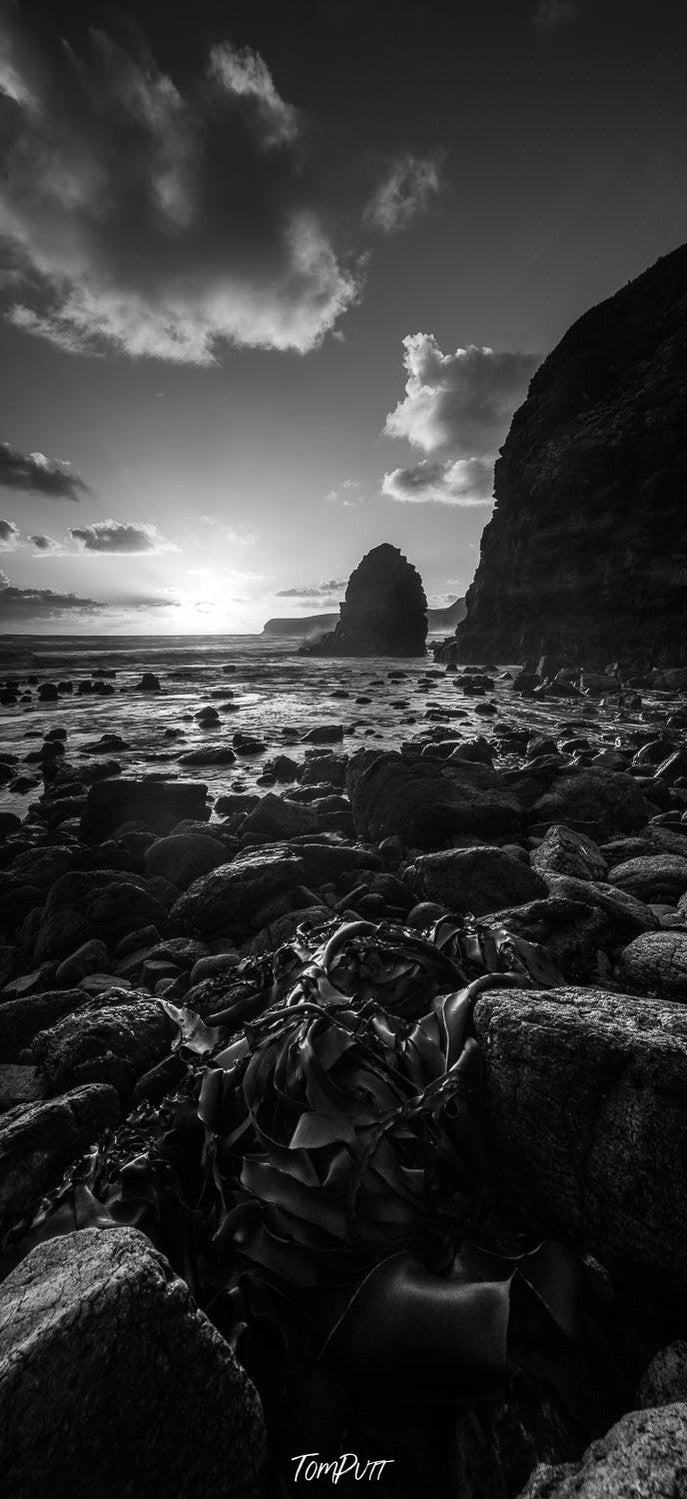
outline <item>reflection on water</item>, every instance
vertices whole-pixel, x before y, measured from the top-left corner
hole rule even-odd
[[[52,704],[39,703],[34,685],[32,703],[0,708],[0,750],[22,757],[36,747],[45,732],[60,724],[68,730],[68,759],[78,767],[85,744],[107,733],[118,733],[130,747],[114,756],[123,769],[203,778],[214,793],[234,787],[252,789],[266,759],[279,748],[300,760],[308,746],[286,744],[283,729],[297,730],[300,735],[315,724],[336,723],[345,727],[344,749],[350,752],[368,742],[395,745],[422,732],[433,709],[451,710],[450,732],[467,739],[492,728],[495,720],[482,717],[478,708],[485,699],[464,697],[454,676],[435,666],[431,655],[409,661],[389,658],[324,659],[299,656],[294,642],[241,635],[193,637],[70,637],[14,636],[2,642],[0,678],[35,676],[40,681],[72,680],[75,690]],[[561,721],[590,720],[605,727],[605,738],[612,744],[618,714],[589,702],[532,703],[512,696],[508,680],[497,680],[489,696],[499,707],[498,723],[524,724],[545,732]],[[267,753],[226,766],[182,767],[178,755],[206,744],[227,744],[238,729],[261,736]],[[77,695],[78,684],[102,671],[114,671],[114,696]],[[0,806],[22,813],[40,792],[40,787],[20,797],[0,787]],[[219,710],[221,725],[202,730],[191,716],[208,703]],[[162,685],[159,693],[138,693],[133,688],[144,671],[156,672]],[[165,737],[165,730],[181,730],[180,738]],[[31,772],[35,767],[19,764],[16,771]]]

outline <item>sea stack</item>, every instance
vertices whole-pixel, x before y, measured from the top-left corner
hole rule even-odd
[[[424,655],[427,632],[427,601],[420,575],[399,549],[385,542],[368,552],[350,576],[336,629],[311,646],[304,648],[308,654],[343,656],[377,656],[415,657]]]
[[[495,511],[483,534],[479,567],[467,595],[467,617],[443,652],[444,660],[521,662],[548,654],[574,665],[598,668],[614,662],[640,669],[687,664],[687,246],[681,246],[606,301],[581,316],[535,373],[525,402],[516,413],[495,471]]]

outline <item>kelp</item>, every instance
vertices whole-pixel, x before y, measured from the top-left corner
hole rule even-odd
[[[313,935],[304,929],[272,958],[242,965],[239,997],[203,1019],[190,1008],[159,1000],[177,1028],[175,1047],[185,1067],[181,1086],[158,1106],[144,1104],[39,1208],[28,1241],[91,1223],[136,1223],[160,1247],[243,1359],[263,1395],[278,1453],[287,1462],[293,1411],[309,1390],[337,1392],[330,1410],[354,1407],[365,1390],[375,1409],[389,1403],[451,1403],[495,1395],[527,1361],[527,1341],[513,1335],[513,1307],[524,1300],[537,1331],[539,1371],[544,1346],[574,1337],[576,1272],[571,1256],[558,1245],[519,1245],[509,1254],[488,1239],[495,1208],[482,1093],[482,1058],[471,1027],[474,1001],[484,987],[550,985],[562,981],[543,951],[504,930],[445,918],[423,932],[390,923],[333,921]]]

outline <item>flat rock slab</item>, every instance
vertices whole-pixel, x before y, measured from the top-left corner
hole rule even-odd
[[[687,1491],[687,1404],[680,1402],[664,1407],[632,1412],[624,1416],[605,1436],[590,1446],[579,1463],[556,1466],[541,1465],[535,1471],[519,1499],[682,1499]]]
[[[114,1125],[120,1118],[119,1098],[113,1088],[104,1084],[93,1084],[76,1088],[53,1100],[18,1106],[5,1113],[0,1120],[0,1218],[18,1216],[32,1203],[58,1184],[65,1170],[96,1140],[106,1127]]]
[[[227,1499],[257,1499],[263,1462],[263,1419],[256,1391],[225,1342],[194,1304],[187,1288],[139,1231],[118,1229],[86,1229],[39,1244],[11,1273],[0,1289],[0,1461],[6,1494],[21,1499],[47,1494],[75,1499],[171,1499],[172,1495]]]
[[[517,990],[488,991],[476,1002],[475,1030],[485,1059],[485,1082],[496,1168],[502,1189],[533,1231],[557,1235],[596,1254],[605,1264],[660,1271],[665,1283],[687,1290],[687,1012],[682,1006],[593,989],[567,987],[549,991]]]

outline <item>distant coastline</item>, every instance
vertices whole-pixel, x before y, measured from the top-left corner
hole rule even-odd
[[[263,628],[262,635],[272,638],[285,638],[314,639],[334,629],[339,619],[338,612],[300,617],[277,617],[269,619]],[[451,634],[459,623],[465,618],[466,607],[464,598],[458,598],[451,605],[444,608],[428,609],[427,614],[429,634],[441,633]]]

